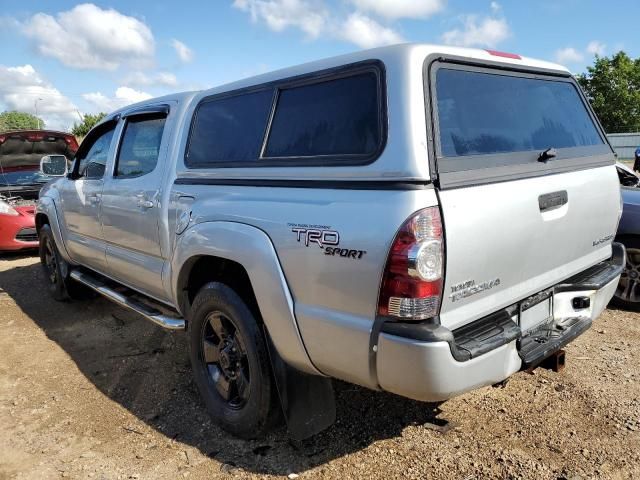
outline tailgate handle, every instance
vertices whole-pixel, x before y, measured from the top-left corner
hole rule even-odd
[[[564,205],[568,202],[568,195],[566,190],[561,191],[553,192],[547,194],[541,195],[538,198],[539,208],[541,212],[552,210],[560,207]]]

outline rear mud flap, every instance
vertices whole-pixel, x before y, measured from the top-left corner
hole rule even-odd
[[[332,383],[330,378],[307,374],[300,371],[285,363],[277,351],[265,327],[265,337],[267,341],[271,364],[282,409],[287,425],[289,435],[293,440],[300,441],[308,438],[328,428],[335,422],[336,414],[335,396]]]

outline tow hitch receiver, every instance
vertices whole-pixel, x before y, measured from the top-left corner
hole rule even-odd
[[[555,372],[559,372],[564,369],[565,365],[565,350],[558,350],[550,356],[545,359],[540,365],[543,368],[551,370]]]
[[[519,340],[519,354],[522,360],[522,369],[525,370],[539,366],[550,365],[548,368],[558,371],[564,366],[564,352],[562,348],[588,329],[591,325],[592,321],[589,317],[572,317],[548,323],[536,329]]]

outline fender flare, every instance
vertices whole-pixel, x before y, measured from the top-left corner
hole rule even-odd
[[[39,198],[36,208],[36,220],[38,215],[45,215],[51,228],[59,252],[65,261],[71,264],[75,263],[71,258],[66,248],[66,245],[64,241],[60,227],[56,205],[54,199],[48,196],[44,196]]]
[[[295,316],[293,300],[273,244],[265,232],[255,227],[246,224],[226,221],[214,221],[195,224],[178,237],[171,263],[171,283],[172,295],[177,306],[179,297],[178,284],[181,272],[189,260],[198,256],[215,256],[236,262],[244,267],[249,277],[265,325],[276,349],[285,362],[303,372],[316,375],[322,375],[311,362],[303,342]]]

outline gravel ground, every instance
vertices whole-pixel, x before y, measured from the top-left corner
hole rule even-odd
[[[608,309],[592,328],[567,348],[567,368],[559,374],[544,370],[516,374],[504,388],[484,388],[435,406],[336,382],[338,419],[331,429],[299,445],[289,442],[282,428],[261,441],[244,442],[227,435],[209,420],[191,379],[184,334],[164,331],[102,299],[81,303],[55,303],[47,294],[36,259],[28,256],[0,256],[0,478],[91,478],[104,479],[273,477],[290,478],[421,478],[437,479],[516,478],[548,479],[607,478],[640,478],[640,314]]]

